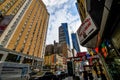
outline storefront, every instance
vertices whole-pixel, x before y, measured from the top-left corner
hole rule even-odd
[[[99,48],[100,51],[98,52],[100,52],[102,56],[105,61],[107,68],[108,71],[111,75],[113,79],[114,80],[119,80],[120,78],[119,74],[120,76],[120,7],[119,0],[113,0],[113,3],[112,0],[110,1],[112,2],[108,2],[112,4],[106,4],[105,3],[106,7],[104,7],[104,11],[103,16],[107,16],[105,17],[103,17],[102,20],[100,32],[100,36],[102,39],[102,41]],[[107,1],[105,2],[108,3]]]
[[[120,73],[120,66],[119,68],[120,64],[120,57],[117,52],[115,47],[113,46],[116,44],[112,44],[111,41],[107,40],[104,40],[101,45],[100,52],[105,61],[106,65],[108,68],[107,69],[108,71],[111,75],[113,79],[113,80],[117,80],[120,79],[120,75],[119,77]]]
[[[100,55],[102,61],[108,76],[108,77],[111,76],[110,77],[109,80],[112,80],[113,77],[113,80],[119,80],[120,78],[120,59],[120,1],[118,0],[99,0],[101,1],[89,0],[87,2],[87,7],[88,15],[86,19],[84,21],[80,27],[77,32],[78,34],[79,40],[82,46],[93,49],[93,51],[90,51],[90,54],[94,56],[94,53],[98,53],[96,54]],[[108,74],[110,73],[110,75]],[[94,52],[95,51],[97,52]]]

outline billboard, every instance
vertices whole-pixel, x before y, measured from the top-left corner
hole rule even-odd
[[[94,36],[93,35],[98,29],[95,25],[90,16],[88,15],[81,25],[77,31],[78,37],[81,44],[82,45],[84,45],[86,42],[86,40],[87,42],[90,37],[93,38],[90,36]]]
[[[81,57],[85,56],[87,52],[79,52],[78,54],[77,52],[77,57]]]

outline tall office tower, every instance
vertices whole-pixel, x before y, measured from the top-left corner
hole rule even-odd
[[[68,27],[67,23],[62,23],[60,27],[59,28],[59,43],[66,43],[70,48],[70,43],[69,36]]]
[[[5,48],[16,51],[17,52],[25,54],[31,56],[33,56],[33,58],[37,58],[42,59],[44,55],[45,43],[46,39],[46,35],[48,26],[49,14],[47,11],[46,7],[43,3],[42,0],[0,0],[0,13],[1,13],[3,18],[0,18],[3,20],[0,20],[0,26],[4,27],[3,28],[3,31],[0,38],[0,44]]]
[[[73,47],[77,52],[80,52],[80,44],[78,42],[78,38],[76,33],[73,33],[71,34]]]

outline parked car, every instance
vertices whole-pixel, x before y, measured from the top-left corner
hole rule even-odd
[[[67,78],[67,73],[66,73],[63,71],[56,71],[56,75],[59,80],[65,79],[66,76]]]
[[[44,72],[43,75],[39,76],[37,76],[33,79],[36,80],[56,80],[57,79],[56,74],[55,76],[53,72]]]
[[[37,73],[37,72],[32,71],[30,74],[29,72],[30,78],[29,80],[34,80],[35,76]]]

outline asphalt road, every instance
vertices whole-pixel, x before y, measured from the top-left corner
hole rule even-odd
[[[73,80],[73,78],[72,77],[68,77],[64,79],[62,80]]]

